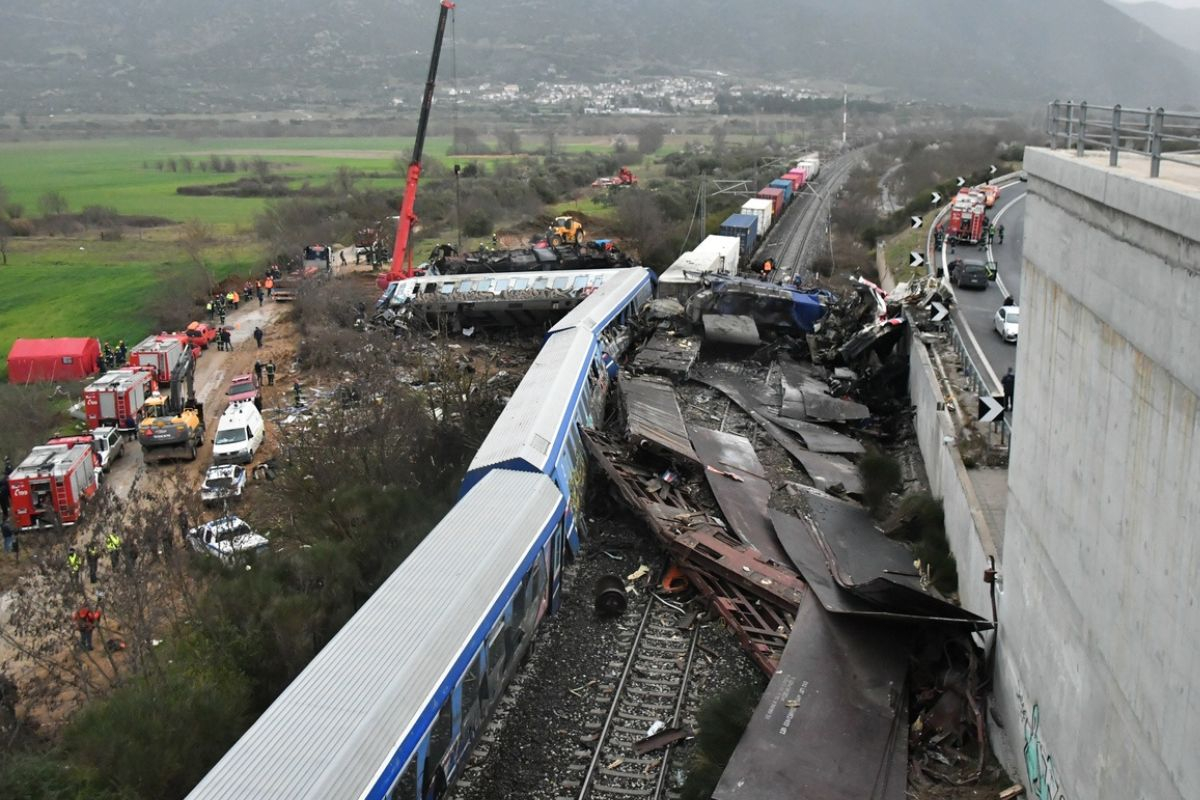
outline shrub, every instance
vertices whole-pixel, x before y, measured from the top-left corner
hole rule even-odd
[[[901,484],[901,468],[897,460],[879,451],[872,451],[863,456],[858,465],[859,474],[862,480],[864,502],[875,514],[880,511],[888,495]]]

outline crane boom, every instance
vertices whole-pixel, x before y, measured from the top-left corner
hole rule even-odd
[[[423,97],[412,157],[408,170],[404,196],[397,226],[391,269],[377,281],[381,289],[393,281],[413,276],[412,254],[409,242],[413,225],[416,220],[414,209],[416,196],[421,170],[421,160],[433,97],[437,72],[448,13],[457,6],[452,0],[441,0],[439,16],[426,84]]]

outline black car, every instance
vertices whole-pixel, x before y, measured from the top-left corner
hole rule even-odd
[[[986,289],[991,278],[991,272],[983,262],[970,260],[958,260],[951,263],[950,280],[953,285],[962,288]]]

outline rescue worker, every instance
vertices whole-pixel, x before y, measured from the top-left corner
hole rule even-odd
[[[3,476],[0,476],[0,519],[4,519],[8,516],[10,505],[9,483],[8,478],[8,472],[5,472]]]
[[[236,309],[236,306],[234,302],[234,294],[232,290],[225,293],[225,300],[227,305]]]
[[[253,369],[255,377],[255,385],[261,387],[262,385],[262,379],[264,366],[261,361],[256,359]]]
[[[292,389],[294,394],[295,405],[299,406],[303,405],[302,388],[299,382],[294,382]]]
[[[262,307],[264,302],[265,296],[264,292],[261,286],[256,289],[256,295],[258,302],[259,307]]]
[[[13,551],[14,529],[6,517],[0,520],[0,531],[3,537],[3,552],[8,553]]]
[[[85,553],[86,560],[89,571],[89,579],[90,583],[94,584],[98,582],[98,565],[100,557],[100,548],[97,541],[93,539],[86,544]]]
[[[98,609],[91,609],[86,603],[76,611],[73,617],[80,635],[81,648],[86,651],[93,651],[92,639],[94,631],[103,613]]]
[[[268,276],[264,283],[264,284],[268,298],[272,296],[274,285],[274,280],[272,277]]]
[[[114,570],[118,568],[121,552],[122,542],[121,537],[114,533],[110,532],[106,537],[105,542],[105,548],[111,560],[111,565]]]
[[[236,310],[240,307],[241,296],[236,290],[231,293],[231,300],[233,309]]]
[[[70,547],[67,556],[67,565],[71,582],[76,585],[82,586],[81,578],[82,560],[74,547]]]
[[[265,369],[266,371],[268,386],[273,386],[275,382],[276,368],[273,360],[267,362]]]
[[[181,509],[179,513],[179,521],[181,540],[181,545],[186,546],[188,534],[191,528],[188,514],[186,509]]]
[[[137,544],[136,540],[130,542],[126,552],[126,560],[125,558],[126,571],[128,575],[133,575],[137,560],[140,555],[140,549]]]
[[[771,259],[764,260],[762,267],[762,276],[764,281],[770,281],[772,276],[772,272],[774,265]]]
[[[135,439],[137,430],[137,424],[135,419],[131,416],[126,416],[126,417],[123,423],[123,430],[122,432],[127,442],[131,442]]]
[[[128,350],[126,343],[123,339],[119,341],[117,350],[118,364],[122,365],[126,362]]]
[[[1011,366],[1001,380],[1001,382],[1005,395],[1005,409],[1011,411],[1013,408],[1013,404],[1015,389],[1015,376],[1013,368]]]
[[[256,326],[253,333],[253,336],[257,344],[257,348],[261,348],[263,343],[264,333],[261,328]]]
[[[219,320],[221,325],[224,325],[226,322],[226,312],[224,306],[222,305],[219,311]]]
[[[214,304],[211,299],[206,303],[205,309],[210,322],[214,321],[215,315],[215,309]]]

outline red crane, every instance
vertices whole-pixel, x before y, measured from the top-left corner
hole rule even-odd
[[[390,282],[413,276],[412,255],[409,243],[412,228],[416,218],[414,207],[421,169],[421,161],[433,96],[437,71],[448,13],[457,6],[451,0],[441,0],[439,17],[426,85],[421,107],[417,132],[411,161],[408,168],[406,185],[397,227],[391,268],[387,273],[380,276],[377,282],[380,288],[386,288]]]

